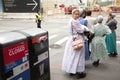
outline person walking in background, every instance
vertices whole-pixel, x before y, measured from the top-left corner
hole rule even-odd
[[[103,18],[103,16],[99,15],[97,19],[98,23],[97,24],[93,26],[91,31],[94,35],[94,36],[91,43],[91,59],[93,62],[93,66],[97,67],[99,65],[99,61],[102,60],[107,59],[108,55],[107,57],[107,53],[106,46],[104,36],[108,34],[110,34],[111,31],[110,30],[108,26],[102,24]]]
[[[118,55],[117,51],[116,42],[116,31],[115,31],[117,28],[117,21],[114,19],[115,15],[116,14],[110,13],[109,14],[108,19],[106,23],[107,27],[108,25],[110,29],[111,29],[112,33],[107,35],[105,39],[107,47],[107,51],[108,51],[110,57],[114,57]]]
[[[77,78],[77,79],[86,77],[85,68],[85,52],[84,47],[80,48],[82,49],[74,50],[72,44],[73,40],[73,36],[76,35],[82,39],[84,42],[84,40],[83,36],[84,38],[83,32],[88,29],[83,25],[80,24],[78,19],[80,14],[79,10],[78,9],[74,9],[72,12],[72,17],[69,22],[70,34],[69,38],[66,44],[64,53],[63,57],[62,66],[62,70],[70,74],[70,76],[71,76],[75,75]]]
[[[93,18],[92,15],[92,11],[91,10],[87,10],[86,13],[85,21],[86,19],[87,21],[87,26],[89,29],[93,28],[91,27],[97,23],[97,22],[96,18]]]
[[[37,28],[41,28],[41,23],[43,16],[42,18],[42,13],[39,11],[37,11],[36,18]]]
[[[89,35],[89,32],[84,32],[85,38],[84,36],[85,40],[85,43],[84,41],[85,47],[85,60],[89,60],[89,51],[88,40],[87,36]],[[87,27],[88,21],[84,18],[86,18],[86,11],[83,9],[80,10],[80,15],[79,20],[80,24],[81,24]]]

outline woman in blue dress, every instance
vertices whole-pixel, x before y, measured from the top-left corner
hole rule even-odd
[[[81,11],[80,9],[80,15],[79,20],[80,24],[81,24],[87,27],[88,21],[85,19],[86,15],[86,11],[82,9]],[[90,35],[88,33],[87,34],[84,38],[85,38],[85,43],[84,41],[85,47],[85,60],[89,60],[89,54],[90,56],[89,49],[88,40],[87,35]]]

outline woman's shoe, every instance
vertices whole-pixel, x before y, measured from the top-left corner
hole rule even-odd
[[[93,65],[94,66],[98,63],[95,61],[92,63]]]
[[[109,57],[113,57],[113,53],[111,53],[110,52]]]
[[[115,51],[113,54],[113,57],[116,57],[118,55]]]
[[[86,77],[86,73],[82,72],[81,73],[77,73],[77,77],[75,78],[79,79],[84,78]]]
[[[75,76],[77,74],[69,73],[69,76]]]
[[[109,56],[110,57],[116,57],[117,55],[117,53],[113,52],[114,53],[110,53]]]
[[[99,65],[99,61],[100,61],[98,58],[97,63],[97,67]]]
[[[93,66],[98,67],[99,65],[99,60],[95,61],[93,63],[92,62]]]

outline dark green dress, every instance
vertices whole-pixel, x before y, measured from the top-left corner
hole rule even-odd
[[[112,33],[107,35],[105,39],[108,53],[110,54],[111,53],[117,53],[117,49],[116,40],[116,32],[115,31],[117,27],[117,21],[114,19],[111,20],[106,22],[106,25],[109,26],[110,30],[111,28]]]

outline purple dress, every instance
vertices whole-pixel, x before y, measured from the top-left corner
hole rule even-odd
[[[73,50],[72,44],[73,36],[74,35],[78,35],[84,42],[84,35],[81,34],[85,31],[84,30],[85,26],[84,26],[80,24],[79,25],[79,20],[74,20],[72,17],[72,20],[71,18],[69,22],[70,34],[68,40],[66,44],[64,53],[63,57],[62,66],[62,70],[68,73],[74,73],[75,74],[77,72],[84,72],[85,68],[85,51],[84,47],[78,50]]]

